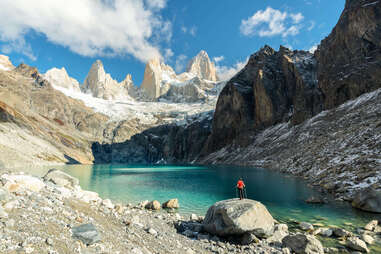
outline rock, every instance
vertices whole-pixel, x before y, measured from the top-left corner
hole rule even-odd
[[[313,196],[309,197],[305,202],[307,203],[316,204],[323,204],[327,202],[322,198],[317,196]]]
[[[200,78],[212,81],[217,81],[216,69],[213,62],[211,62],[207,53],[203,50],[201,50],[198,54],[198,55],[193,58],[188,64],[187,68],[187,72],[192,73],[199,77]]]
[[[150,234],[156,236],[158,234],[156,230],[152,228],[150,228],[146,231]]]
[[[102,206],[103,204],[106,208],[113,209],[114,209],[114,205],[110,199],[104,199],[102,202]]]
[[[75,227],[72,228],[72,236],[73,238],[81,241],[85,244],[90,245],[97,242],[101,240],[101,238],[96,228],[93,224],[89,223],[91,224],[83,224],[79,226]]]
[[[12,63],[9,59],[9,57],[5,55],[0,55],[0,70],[4,70],[7,71],[11,70],[15,68]]]
[[[49,70],[43,75],[45,79],[49,81],[52,85],[68,89],[73,91],[80,92],[80,89],[79,82],[73,78],[69,77],[69,76],[64,67],[60,68],[62,69],[53,68]]]
[[[27,175],[3,175],[3,179],[4,178],[9,181],[4,185],[6,189],[11,192],[15,192],[19,190],[19,188],[23,188],[34,192],[38,192],[43,188],[45,187],[45,184],[39,179],[35,177]]]
[[[375,190],[371,188],[367,188],[357,194],[352,202],[352,206],[361,210],[368,211],[368,212],[381,213],[381,190]]]
[[[196,234],[197,233],[190,230],[184,230],[186,231],[182,232],[182,234],[188,237],[194,237]]]
[[[341,228],[333,228],[332,231],[333,229],[333,234],[338,237],[343,237],[350,236],[351,234],[351,233]]]
[[[79,186],[79,180],[65,173],[60,170],[56,169],[51,169],[45,174],[44,178],[43,176],[44,181],[48,181],[52,182],[57,185],[63,187],[70,188],[68,189],[73,189],[78,186]]]
[[[320,227],[319,232],[318,234],[325,237],[331,237],[333,234],[333,230],[329,228],[321,228]]]
[[[368,224],[367,223],[364,227],[365,230],[374,231],[376,228],[378,224],[378,220],[374,220],[370,221]]]
[[[207,234],[197,234],[197,239],[200,240],[209,240],[209,235]]]
[[[52,246],[53,244],[53,240],[51,238],[47,238],[45,241],[47,245],[48,245]]]
[[[186,251],[186,254],[195,254],[195,252],[190,248],[189,247]]]
[[[274,226],[274,220],[273,218],[264,205],[256,201],[248,199],[240,200],[236,199],[219,201],[209,208],[203,222],[204,230],[214,235],[222,236],[237,235],[241,235],[245,233],[260,229],[268,232],[272,230]]]
[[[176,209],[180,207],[179,204],[178,199],[171,199],[167,201],[162,204],[162,207],[165,208],[169,208],[173,209],[172,208]]]
[[[347,238],[346,242],[346,246],[351,249],[354,250],[362,252],[364,252],[368,253],[369,252],[369,248],[368,250],[366,243],[357,237],[353,237],[355,236]]]
[[[20,202],[17,200],[13,200],[11,201],[10,201],[4,204],[3,207],[5,211],[9,212],[13,210],[17,207],[19,206]]]
[[[370,245],[374,243],[374,238],[371,236],[367,234],[362,234],[362,235],[361,237],[364,242]]]
[[[14,219],[10,219],[5,222],[6,227],[14,227],[15,225],[15,220]]]
[[[309,235],[297,234],[295,235],[289,235],[283,238],[282,242],[284,246],[288,247],[297,254],[324,254],[324,250],[322,245],[319,240],[318,240],[314,237]]]
[[[6,202],[10,200],[11,197],[9,192],[7,192],[9,191],[3,188],[0,188],[0,203]]]
[[[301,229],[304,231],[309,231],[314,229],[313,225],[309,223],[305,222],[300,222],[302,223],[299,223],[300,230]]]
[[[247,233],[243,234],[240,240],[240,243],[243,245],[248,245],[252,243],[259,243],[260,240],[252,233]]]
[[[145,206],[150,202],[147,200],[143,200],[145,201],[141,201],[138,205],[139,207],[144,208],[145,208]]]
[[[98,193],[90,191],[80,190],[75,193],[76,197],[87,203],[94,202],[98,202],[96,201],[100,200],[99,195]]]
[[[274,228],[274,233],[268,238],[265,240],[269,243],[277,243],[281,244],[284,237],[285,237],[289,234],[288,230],[288,226],[285,224],[276,224]]]
[[[159,202],[157,200],[153,200],[155,201],[152,201],[145,205],[145,208],[151,210],[160,210],[161,206]]]
[[[121,204],[116,204],[115,207],[115,211],[120,214],[121,214],[125,211],[125,207]]]
[[[190,216],[190,220],[193,221],[198,221],[198,216],[197,215],[192,213]]]

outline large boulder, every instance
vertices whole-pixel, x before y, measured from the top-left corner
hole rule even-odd
[[[161,206],[159,202],[156,200],[154,200],[145,205],[145,208],[151,210],[160,210]]]
[[[368,253],[369,251],[365,242],[357,237],[351,237],[346,240],[346,246],[351,249],[354,250],[362,252]]]
[[[289,235],[283,238],[282,242],[285,247],[289,247],[291,250],[297,254],[322,254],[324,253],[324,249],[320,241],[315,238],[315,237],[308,235],[301,234],[298,234],[294,235]]]
[[[214,235],[224,236],[237,235],[241,235],[250,232],[260,231],[271,232],[274,226],[274,220],[273,218],[264,205],[257,201],[246,199],[242,200],[236,199],[230,199],[228,200],[219,201],[209,208],[203,222],[203,226],[204,230]]]
[[[72,228],[72,237],[75,239],[82,241],[84,244],[89,245],[100,241],[102,239],[101,238],[96,228],[93,224],[89,223],[91,224],[84,224]]]
[[[376,190],[372,188],[367,188],[357,194],[352,202],[352,206],[359,209],[370,212],[379,213],[381,213],[381,190]]]
[[[44,181],[49,181],[59,186],[68,188],[72,189],[77,186],[79,186],[79,180],[57,169],[51,169],[45,174],[44,178],[43,176]]]
[[[177,208],[181,207],[179,205],[178,199],[176,197],[175,199],[171,199],[163,203],[162,206],[164,208],[169,208],[169,209],[173,208]]]

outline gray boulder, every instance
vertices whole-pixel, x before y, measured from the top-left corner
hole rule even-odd
[[[282,242],[285,247],[289,247],[291,250],[297,254],[324,254],[324,249],[320,241],[315,238],[315,237],[308,235],[301,234],[297,234],[295,235],[289,235],[283,238]]]
[[[368,253],[369,252],[369,248],[368,250],[366,243],[357,237],[349,237],[346,242],[346,246],[351,249],[354,250],[362,252],[364,252]]]
[[[372,188],[367,188],[357,194],[352,202],[352,206],[359,209],[370,212],[379,213],[381,213],[381,190],[376,190]]]
[[[49,181],[59,186],[73,189],[74,187],[79,186],[79,180],[65,173],[60,170],[56,169],[51,169],[45,174],[44,178],[43,176],[44,181]]]
[[[97,242],[101,240],[101,238],[97,230],[93,224],[85,224],[75,227],[72,228],[72,236],[73,238],[81,241],[85,244],[89,245]]]
[[[260,231],[271,232],[274,226],[274,220],[273,218],[264,205],[257,201],[246,199],[242,200],[236,199],[231,199],[227,200],[219,201],[209,208],[203,222],[203,226],[204,230],[214,235],[223,236],[242,235],[248,232]]]

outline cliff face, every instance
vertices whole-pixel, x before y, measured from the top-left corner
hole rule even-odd
[[[315,55],[318,62],[318,74],[319,86],[325,95],[324,106],[328,109],[337,106],[348,100],[356,97],[363,93],[371,91],[377,88],[381,87],[381,74],[380,70],[381,64],[381,2],[370,0],[347,0],[344,10],[337,24],[329,36],[322,41]]]
[[[295,122],[299,122],[321,111],[321,96],[317,87],[316,72],[316,61],[313,55],[308,52],[302,51],[290,51],[282,46],[278,52],[266,45],[259,51],[251,56],[245,68],[232,78],[223,89],[219,97],[214,115],[212,135],[209,138],[205,152],[214,151],[235,140],[241,144],[245,145],[246,137],[246,132],[252,130],[259,130],[283,121],[287,121],[291,119]]]
[[[330,109],[358,96],[381,87],[381,2],[366,0],[348,0],[344,10],[337,24],[329,36],[323,40],[314,55],[304,51],[290,51],[282,46],[278,52],[267,46],[251,56],[245,68],[231,79],[221,93],[217,103],[213,121],[212,133],[203,152],[207,154],[233,142],[245,146],[247,143],[246,132],[251,131],[257,132],[265,128],[281,122],[291,121],[294,125],[299,124],[326,109]]]

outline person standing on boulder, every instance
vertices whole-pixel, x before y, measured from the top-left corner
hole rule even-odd
[[[240,201],[241,200],[244,198],[243,191],[245,187],[245,185],[242,178],[240,178],[237,183],[237,188],[239,192]]]

